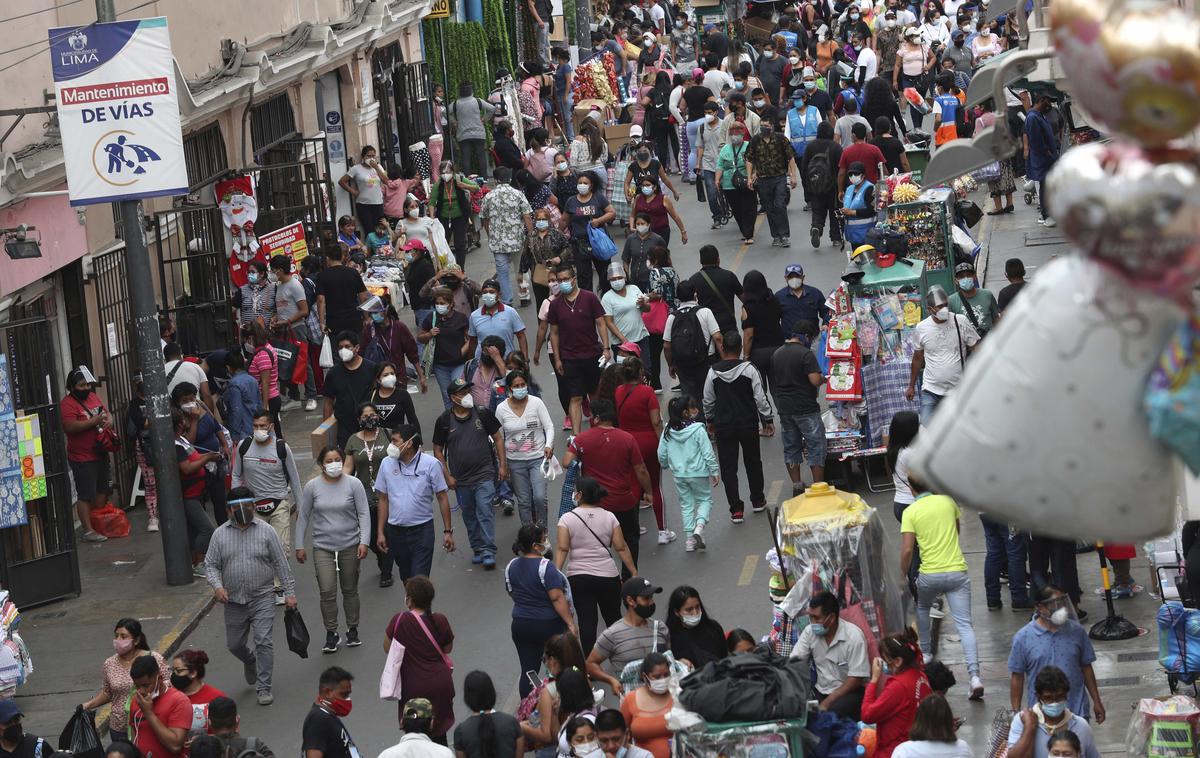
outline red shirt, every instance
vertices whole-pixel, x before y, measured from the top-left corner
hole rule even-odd
[[[186,695],[172,687],[168,687],[153,702],[152,708],[155,715],[162,724],[169,728],[181,728],[186,730],[191,726],[193,717],[191,702]],[[135,746],[139,748],[144,758],[166,758],[173,755],[186,756],[187,750],[173,753],[160,743],[141,710],[136,698],[131,696],[130,724]]]
[[[560,359],[581,359],[598,358],[602,352],[595,320],[604,317],[605,313],[598,297],[588,290],[579,290],[578,295],[572,302],[567,297],[561,296],[551,300],[547,315],[548,323],[558,327]]]
[[[861,712],[861,721],[876,724],[877,736],[876,758],[890,758],[894,749],[908,738],[908,733],[914,719],[918,703],[933,692],[922,669],[912,667],[887,678],[882,690],[877,695],[877,685],[868,682],[865,688]]]
[[[851,163],[858,162],[863,163],[867,180],[874,184],[879,182],[878,163],[886,163],[886,159],[877,146],[864,142],[859,142],[844,148],[839,164],[839,170],[848,170]]]
[[[60,402],[60,415],[64,426],[71,421],[85,421],[96,416],[104,407],[99,397],[93,392],[81,403],[70,393]],[[101,459],[97,450],[97,426],[82,431],[67,434],[67,446],[68,460],[77,462],[94,461]]]
[[[600,505],[611,512],[617,513],[627,511],[637,506],[642,494],[634,472],[634,467],[644,462],[637,443],[631,434],[620,429],[604,427],[593,427],[575,437],[568,449],[582,461],[582,474],[596,479],[609,493]]]
[[[191,704],[192,718],[190,730],[208,734],[209,726],[208,705],[218,697],[224,697],[225,693],[206,683],[194,693],[187,696]]]

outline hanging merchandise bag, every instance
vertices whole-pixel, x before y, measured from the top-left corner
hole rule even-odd
[[[104,752],[99,734],[94,721],[94,712],[85,710],[82,705],[77,705],[74,715],[70,719],[60,734],[58,746],[60,750],[67,751],[79,758],[103,758]]]

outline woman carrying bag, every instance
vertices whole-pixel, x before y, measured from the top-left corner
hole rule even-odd
[[[525,253],[522,259],[521,270],[530,272],[536,307],[540,310],[542,303],[549,298],[550,269],[564,263],[571,263],[573,259],[570,242],[564,233],[553,226],[550,209],[540,208],[533,213],[534,233],[527,236]]]

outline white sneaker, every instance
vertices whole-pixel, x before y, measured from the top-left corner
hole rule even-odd
[[[695,546],[698,550],[706,550],[706,544],[701,530],[698,527],[691,538],[694,542]]]
[[[674,541],[677,537],[676,533],[670,530],[658,530],[658,544],[664,545]]]
[[[685,546],[685,552],[694,552],[696,549],[696,544],[695,540],[693,536],[686,537]]]
[[[970,680],[970,691],[969,700],[975,701],[982,700],[984,695],[984,687],[981,679],[977,676],[972,676]]]
[[[639,526],[639,534],[641,535],[645,535],[648,531],[647,527],[643,526]]]
[[[291,410],[300,406],[299,401],[289,398],[285,398],[281,403],[280,412]]]
[[[154,533],[159,532],[159,520],[156,518],[149,518],[147,526],[147,532]]]
[[[1052,218],[1046,218],[1043,223],[1046,228],[1053,228],[1057,226],[1057,222]]]
[[[317,402],[315,398],[311,398],[306,400],[304,406],[304,411],[309,412],[316,410],[317,406]]]
[[[945,617],[944,597],[938,596],[930,608],[929,615],[931,619],[944,619]]]

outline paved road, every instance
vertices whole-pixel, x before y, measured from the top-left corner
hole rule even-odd
[[[374,565],[369,561],[361,582],[364,646],[327,655],[320,654],[321,631],[314,572],[310,562],[297,571],[301,605],[313,636],[313,655],[303,662],[283,648],[281,623],[277,628],[276,703],[268,709],[255,705],[253,691],[241,682],[241,665],[225,652],[221,612],[218,608],[187,641],[189,646],[206,649],[211,658],[208,681],[238,699],[244,733],[262,737],[282,756],[299,748],[299,726],[315,694],[317,675],[327,665],[338,664],[357,674],[355,710],[346,721],[364,755],[374,755],[399,738],[394,705],[377,700],[376,687],[384,656],[381,647],[385,623],[404,605],[401,586],[380,590]],[[709,550],[685,555],[682,540],[664,547],[654,544],[652,512],[642,511],[642,523],[650,527],[641,552],[641,573],[670,590],[684,582],[699,588],[711,615],[728,627],[743,626],[758,636],[769,630],[770,614],[763,554],[772,544],[765,514],[749,514],[741,526],[729,523],[723,493],[717,492],[713,521],[706,533]],[[468,671],[483,668],[495,678],[504,711],[515,708],[518,667],[509,632],[511,601],[504,592],[501,571],[487,573],[471,565],[469,551],[436,555],[432,577],[438,592],[434,608],[448,616],[457,635],[454,652],[457,686]],[[724,264],[741,275],[753,269],[763,270],[774,287],[781,286],[784,265],[801,261],[808,272],[808,282],[825,290],[831,289],[846,264],[842,252],[827,246],[814,250],[807,242],[808,218],[797,195],[792,207],[793,245],[789,250],[772,249],[764,217],[760,217],[759,244],[742,246],[734,225],[710,232],[707,211],[688,186],[680,205],[692,242],[673,246],[674,262],[682,277],[698,270],[698,246],[709,243],[719,246]],[[974,585],[974,613],[987,692],[984,704],[968,704],[960,649],[953,639],[945,644],[945,660],[953,665],[961,683],[950,695],[956,712],[968,718],[961,735],[980,751],[984,746],[995,709],[1007,705],[1007,673],[1004,666],[1012,633],[1027,619],[1008,612],[987,613],[982,592],[983,537],[977,517],[968,514],[962,530]],[[1110,723],[1100,729],[1098,742],[1116,751],[1123,737],[1132,698],[1156,694],[1164,689],[1164,680],[1153,661],[1153,636],[1103,648],[1097,674],[1108,685]],[[768,496],[773,504],[788,496],[780,438],[762,441]],[[1016,217],[1004,217],[1005,229],[995,233],[1014,249],[1022,228],[1037,228],[1032,212],[1022,207]],[[307,440],[307,430],[316,424],[317,416],[293,410],[286,418],[291,440]],[[1142,597],[1123,604],[1125,613],[1145,625],[1153,623],[1154,599]],[[440,409],[435,393],[415,397],[419,415],[428,429]],[[891,515],[890,494],[869,495],[867,499],[880,510],[893,540],[899,532]],[[468,258],[468,272],[478,280],[493,268],[486,251],[473,251]],[[497,517],[497,545],[509,546],[520,522],[515,518]],[[675,493],[669,483],[665,488],[669,526],[681,532]],[[1089,587],[1098,582],[1094,556],[1080,557],[1081,577]],[[544,388],[555,386],[546,362],[534,372]],[[1008,249],[992,252],[992,271],[1001,272]],[[306,477],[314,474],[307,454],[296,454]],[[559,486],[551,485],[551,512],[556,508]],[[1101,607],[1089,594],[1087,606],[1095,616]],[[528,325],[535,322],[532,307],[521,311]],[[552,416],[561,420],[561,411],[550,402]],[[665,611],[666,594],[660,600],[660,619]],[[1144,574],[1144,561],[1134,565]]]

